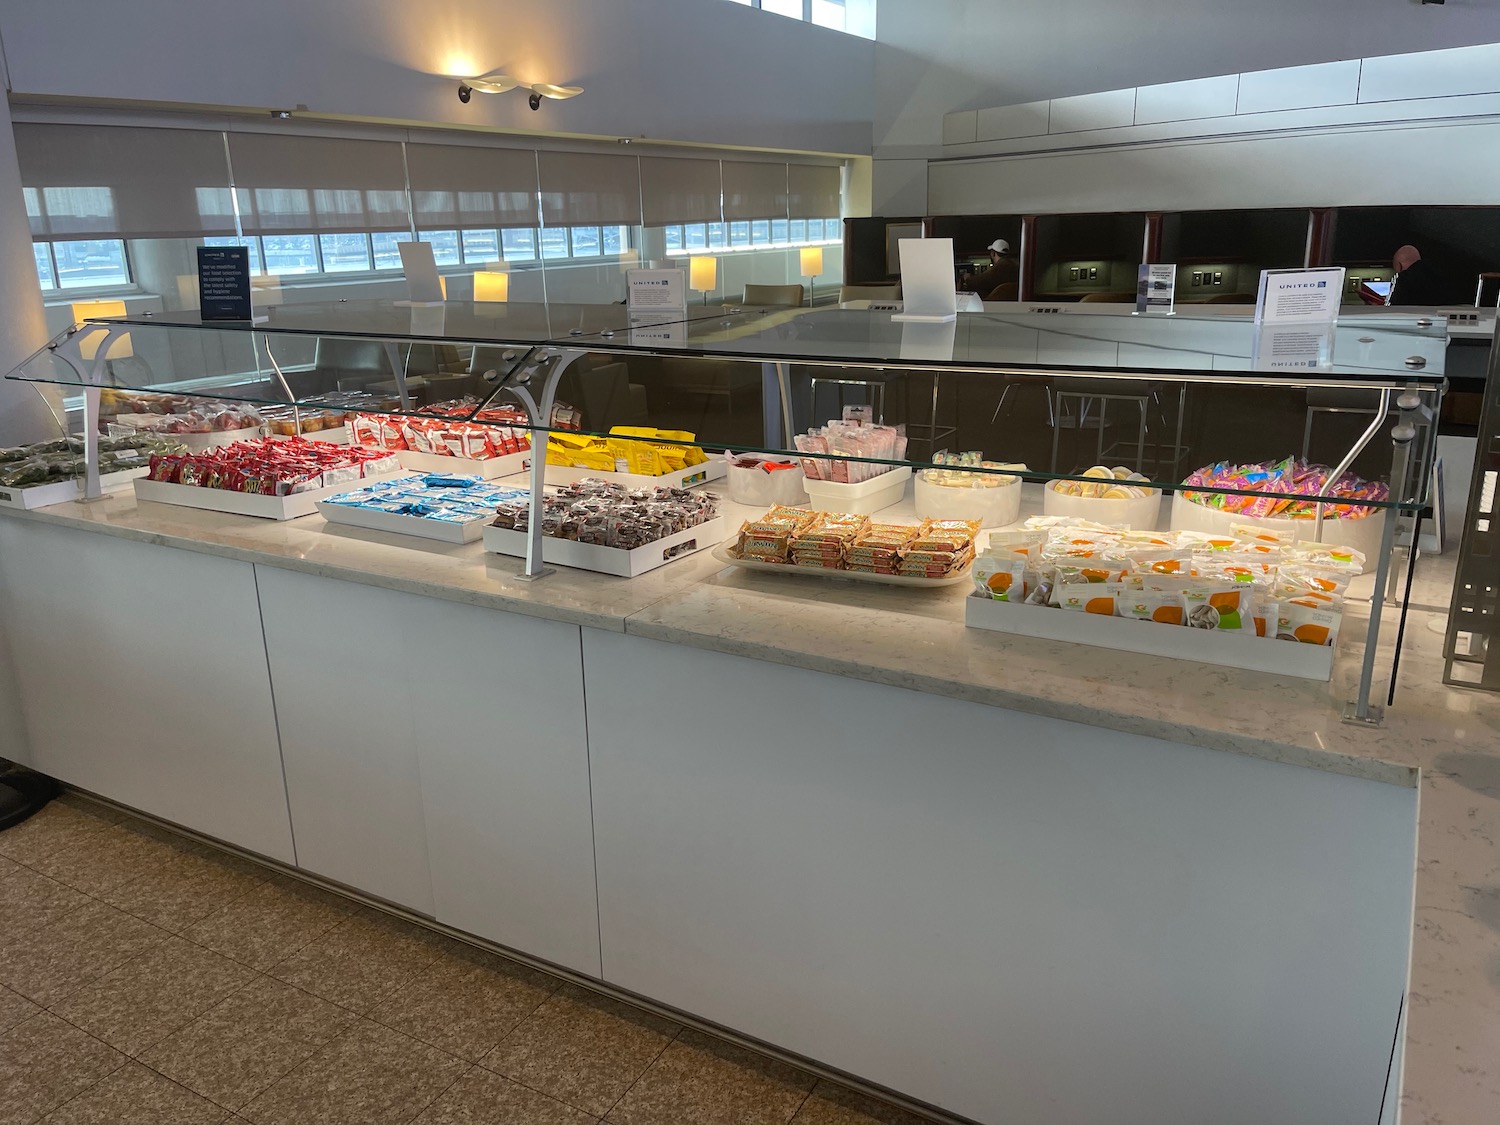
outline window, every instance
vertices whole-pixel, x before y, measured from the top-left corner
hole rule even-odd
[[[435,262],[438,267],[459,265],[461,260],[459,232],[455,230],[421,232],[418,237],[432,245]]]
[[[528,229],[506,229],[500,233],[506,262],[533,260],[537,258],[536,231]]]
[[[571,244],[573,257],[600,257],[600,227],[571,227]]]
[[[771,250],[796,248],[800,246],[842,241],[841,219],[765,219],[717,223],[674,224],[662,228],[667,257],[675,257],[704,252]]]
[[[100,239],[99,240],[57,241],[33,246],[49,248],[52,260],[50,276],[55,279],[55,287],[66,289],[129,285],[131,281],[123,239]],[[38,255],[39,279],[41,279],[40,255]]]
[[[498,232],[494,229],[481,229],[479,230],[464,230],[461,235],[461,244],[464,260],[471,262],[494,262],[499,260],[501,256]]]
[[[818,25],[842,31],[846,29],[847,15],[843,0],[811,0],[810,15],[811,22]]]
[[[401,269],[401,264],[398,246],[400,242],[411,241],[411,237],[408,233],[394,232],[377,232],[371,236],[375,269]]]
[[[541,229],[541,255],[544,260],[554,260],[569,257],[569,249],[567,228],[553,227]]]
[[[368,236],[362,233],[322,234],[319,239],[324,272],[367,271],[371,269],[371,249]]]
[[[839,31],[871,39],[875,38],[875,0],[730,0],[732,2]]]
[[[242,238],[222,236],[204,237],[203,244],[208,247],[224,247],[243,246],[248,248],[250,252],[250,266],[252,273],[259,274],[264,273],[258,238]]]
[[[314,235],[268,235],[261,238],[266,273],[274,275],[294,275],[320,272],[318,257]]]
[[[50,247],[44,243],[33,243],[34,253],[39,280],[43,289],[53,289],[57,287],[55,276],[52,265]]]

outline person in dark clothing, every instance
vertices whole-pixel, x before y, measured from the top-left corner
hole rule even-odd
[[[980,294],[981,298],[987,300],[999,299],[991,295],[1003,284],[1019,282],[1019,265],[1016,259],[1010,255],[1010,248],[1007,241],[999,238],[988,247],[991,263],[990,268],[964,280],[963,290]]]
[[[1387,303],[1391,306],[1434,306],[1446,303],[1442,280],[1430,263],[1423,260],[1420,253],[1414,246],[1404,245],[1395,252],[1392,264],[1397,274]]]

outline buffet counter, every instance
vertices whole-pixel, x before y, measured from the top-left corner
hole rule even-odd
[[[1297,940],[1370,910],[1372,934],[1391,923],[1387,891],[1312,918],[1334,880],[1382,879],[1381,871],[1318,866],[1345,843],[1399,869],[1403,816],[1417,821],[1414,939],[1405,1006],[1405,1061],[1392,1067],[1407,1122],[1487,1120],[1500,1090],[1500,985],[1493,971],[1500,844],[1500,699],[1440,687],[1441,638],[1426,626],[1446,612],[1445,559],[1425,560],[1414,594],[1396,703],[1379,729],[1339,721],[1358,674],[1358,645],[1346,645],[1327,684],[965,629],[962,588],[910,591],[730,570],[701,553],[629,581],[562,568],[539,582],[518,579],[519,562],[481,549],[327,526],[318,515],[286,523],[139,502],[127,494],[4,514],[0,527],[0,610],[23,692],[33,765],[78,785],[572,970],[691,1012],[957,1113],[988,1120],[1062,1104],[1081,1115],[1108,1103],[1073,1076],[1042,1079],[1078,1026],[1036,1027],[1030,1049],[953,990],[998,955],[985,941],[959,940],[930,916],[989,894],[973,884],[996,858],[965,854],[961,826],[1005,818],[1004,789],[1032,764],[986,773],[1017,737],[1043,757],[1088,752],[1035,784],[1061,802],[1048,821],[1015,828],[1040,851],[1077,846],[1127,886],[1143,869],[1111,867],[1139,843],[1141,865],[1189,863],[1171,876],[1207,895],[1204,873],[1261,863],[1309,884],[1284,899],[1271,890],[1255,908]],[[1181,901],[1114,902],[1108,885],[1090,886],[1076,918],[1058,886],[1080,877],[1074,867],[1039,898],[1063,917],[1109,930],[1107,969],[1122,983],[1141,975],[1143,949],[1182,963],[1170,923]],[[1148,1079],[1158,1038],[1132,982],[1091,994],[1083,972],[1084,1023],[1107,1038],[1135,1028],[1129,1066]],[[1280,946],[1220,905],[1246,987],[1319,988],[1330,967],[1307,949],[1309,981],[1271,962],[1258,979],[1246,951]],[[930,817],[898,857],[868,839],[879,873],[859,872],[859,825]],[[1193,858],[1132,838],[1162,800],[1197,809],[1179,842]],[[163,736],[161,710],[197,706],[195,676],[224,678],[208,724]],[[791,758],[735,759],[744,727],[793,731]],[[1011,1089],[982,1071],[999,1035],[1030,1078]],[[151,611],[126,619],[129,586],[147,574],[167,583],[186,565],[180,584],[153,593]],[[202,576],[216,601],[196,604],[188,555],[238,569]],[[1071,807],[1070,784],[1122,813],[1090,838],[1097,810]],[[1191,1092],[1153,1102],[1157,1121],[1202,1109]],[[978,906],[953,924],[969,936],[1005,924]],[[117,690],[103,685],[122,655],[140,668]],[[464,695],[483,704],[477,719],[449,726]],[[135,743],[181,742],[154,766]],[[1268,834],[1247,844],[1233,821],[1244,814]],[[1358,971],[1347,995],[1324,994],[1324,1006],[1358,1005]],[[1025,887],[1007,884],[993,895],[1026,910]],[[868,936],[876,948],[850,948],[841,917]],[[1088,942],[1059,956],[1076,976]],[[1254,1066],[1221,1088],[1255,1090]],[[963,804],[993,782],[993,809]],[[880,887],[911,892],[893,914]],[[906,856],[938,862],[943,870],[906,870]],[[1152,929],[1123,953],[1133,924]],[[929,779],[952,767],[956,790]],[[1177,928],[1208,939],[1200,918]],[[467,747],[436,758],[435,743]]]

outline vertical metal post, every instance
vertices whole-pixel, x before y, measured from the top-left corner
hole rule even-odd
[[[410,411],[410,397],[407,384],[406,366],[405,361],[401,360],[399,351],[395,343],[388,342],[385,346],[387,356],[392,368],[397,386],[402,410]]]
[[[1383,720],[1383,708],[1370,702],[1383,610],[1386,600],[1396,533],[1400,514],[1398,508],[1386,509],[1380,552],[1370,606],[1370,620],[1367,632],[1357,697],[1346,706],[1343,718],[1346,723],[1378,726]],[[1417,433],[1413,418],[1418,401],[1415,395],[1406,394],[1398,402],[1400,417],[1392,432],[1393,454],[1390,488],[1392,497],[1400,498],[1407,495],[1411,468],[1411,444]],[[1383,401],[1388,403],[1390,394],[1383,391]]]
[[[124,326],[85,325],[52,351],[71,366],[80,377],[84,388],[85,426],[84,438],[85,472],[82,500],[97,500],[103,495],[101,482],[99,440],[101,393],[108,354],[115,340],[129,332]],[[99,340],[93,360],[84,359],[80,342],[86,337]]]
[[[576,350],[562,351],[544,351],[533,360],[517,367],[506,388],[520,400],[527,410],[531,425],[531,445],[529,523],[526,553],[522,571],[517,577],[524,581],[533,581],[553,572],[544,562],[544,489],[548,434],[558,385],[565,370],[585,353]],[[534,396],[530,384],[539,373],[542,377],[539,396]]]

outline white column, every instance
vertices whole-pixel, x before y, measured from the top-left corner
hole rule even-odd
[[[9,106],[0,90],[0,294],[4,294],[0,304],[0,447],[60,437],[58,424],[39,391],[46,389],[2,378],[48,340],[14,139]]]

